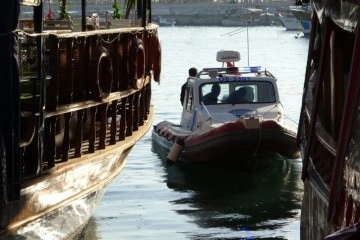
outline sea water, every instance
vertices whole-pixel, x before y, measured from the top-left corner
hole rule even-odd
[[[202,166],[188,166],[180,164],[169,166],[152,148],[151,129],[136,145],[128,157],[125,169],[109,186],[95,213],[88,224],[85,239],[139,239],[143,240],[180,239],[282,239],[295,240],[300,239],[300,219],[303,182],[301,180],[301,159],[291,160],[278,157],[271,167],[254,173],[244,173],[229,169],[220,169]],[[309,40],[279,26],[263,27],[240,28],[232,27],[161,27],[159,31],[162,47],[162,71],[160,84],[153,83],[152,103],[155,107],[154,125],[163,120],[179,123],[182,109],[180,103],[180,90],[188,75],[188,68],[219,67],[220,63],[216,62],[216,51],[221,50],[238,50],[242,56],[238,66],[261,66],[276,76],[282,104],[285,110],[286,123],[296,128],[299,119]]]

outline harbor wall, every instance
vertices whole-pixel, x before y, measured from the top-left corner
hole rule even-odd
[[[197,14],[193,15],[157,15],[165,18],[170,19],[174,19],[176,22],[176,26],[220,26],[221,24],[220,19],[221,21],[222,16],[220,15],[204,15]]]
[[[281,1],[265,2],[255,4],[215,2],[211,3],[175,3],[169,4],[152,2],[152,18],[160,17],[168,19],[172,19],[176,21],[176,26],[220,26],[222,25],[220,21],[224,16],[230,16],[233,11],[240,8],[258,8],[263,10],[263,13],[275,14],[269,18],[276,24],[282,25],[281,24],[277,13],[284,11],[288,11],[290,6],[294,5],[294,1],[290,0],[285,0]]]

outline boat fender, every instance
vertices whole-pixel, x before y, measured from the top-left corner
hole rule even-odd
[[[167,160],[169,161],[176,162],[178,159],[180,155],[183,150],[185,143],[184,144],[184,139],[178,139],[174,144],[169,152],[167,156]]]
[[[157,35],[154,35],[154,39],[151,54],[152,60],[152,64],[151,68],[153,72],[153,77],[154,81],[160,83],[161,65],[161,48],[160,41]]]
[[[98,46],[91,54],[91,82],[91,89],[92,95],[95,100],[101,100],[106,99],[109,95],[111,91],[113,80],[113,74],[112,61],[109,53],[107,49],[102,46]]]
[[[143,87],[145,80],[145,53],[144,44],[142,40],[136,37],[134,37],[131,48],[128,65],[129,69],[129,77],[134,89],[139,89]]]

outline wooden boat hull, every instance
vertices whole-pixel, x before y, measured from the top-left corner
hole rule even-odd
[[[339,1],[317,1],[311,3],[313,8],[308,57],[304,83],[302,104],[299,121],[298,137],[302,152],[302,179],[304,183],[304,195],[302,203],[300,234],[301,239],[323,239],[328,240],[351,239],[360,239],[360,202],[359,195],[360,191],[359,180],[359,149],[360,137],[359,130],[360,77],[359,73],[360,51],[360,42],[358,25],[360,13],[354,10],[359,8],[359,2]]]
[[[320,239],[329,234],[336,231],[335,227],[331,223],[326,220],[329,219],[329,214],[328,207],[329,209],[330,190],[316,171],[314,166],[311,161],[308,172],[308,177],[306,181],[304,181],[304,193],[302,203],[301,226],[308,226],[302,228],[301,233],[301,239]]]
[[[179,139],[184,139],[184,147],[180,155],[179,160],[184,162],[200,164],[211,164],[238,168],[247,171],[251,171],[265,167],[271,164],[271,155],[278,154],[288,158],[299,158],[299,152],[296,143],[296,133],[290,129],[280,125],[274,121],[264,121],[259,129],[247,129],[241,121],[231,122],[204,133],[186,136],[185,134],[175,133],[172,129],[173,124],[167,121],[163,121],[156,125],[152,133],[154,143],[168,152]]]
[[[9,13],[3,18],[5,28],[1,28],[2,33],[8,33],[6,38],[0,39],[3,59],[9,59],[0,65],[2,78],[0,90],[3,99],[0,103],[2,111],[0,130],[0,239],[73,239],[86,224],[103,195],[106,187],[124,168],[126,157],[136,143],[150,128],[153,118],[153,110],[151,104],[151,78],[156,82],[160,82],[161,64],[161,47],[158,35],[158,25],[144,20],[151,8],[150,4],[146,5],[139,14],[144,21],[137,20],[130,26],[111,26],[107,23],[101,27],[97,16],[93,16],[93,22],[86,22],[86,9],[82,11],[81,30],[74,27],[71,19],[63,20],[43,20],[41,1],[23,0],[21,4],[33,6],[32,19],[18,19],[20,2],[5,3],[1,11]],[[86,0],[82,0],[82,6],[86,6]]]
[[[18,230],[15,234],[20,235],[26,237],[30,239],[41,239],[45,237],[49,239],[66,239],[65,236],[69,236],[71,238],[75,238],[80,235],[85,227],[96,207],[100,201],[105,191],[105,187],[89,194],[60,208],[50,212],[30,223],[25,225],[24,227]]]
[[[107,147],[106,151],[100,151],[84,156],[82,160],[71,163],[71,161],[63,163],[57,165],[57,169],[52,169],[47,172],[44,172],[42,176],[33,180],[30,179],[25,182],[20,194],[20,200],[10,202],[0,207],[0,216],[10,216],[7,218],[2,218],[0,236],[8,233],[10,237],[15,235],[19,235],[31,239],[42,238],[47,235],[49,238],[66,239],[77,233],[84,227],[95,210],[105,191],[106,186],[122,171],[125,165],[127,156],[136,142],[150,129],[152,122],[152,109],[148,120],[135,132],[124,141],[111,146]]]

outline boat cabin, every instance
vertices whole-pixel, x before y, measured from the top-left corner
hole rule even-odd
[[[282,106],[281,106],[275,77],[268,71],[261,71],[261,67],[257,66],[253,67],[235,67],[235,62],[240,60],[240,56],[239,52],[233,51],[219,51],[217,55],[217,61],[222,63],[222,67],[216,68],[204,68],[193,78],[189,78],[185,95],[182,115],[181,126],[192,131],[207,121],[206,125],[211,125],[217,122],[222,122],[235,121],[240,118],[248,117],[270,119],[275,119],[282,122]]]

